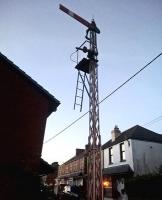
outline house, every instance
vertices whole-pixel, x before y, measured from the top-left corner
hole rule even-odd
[[[11,199],[37,199],[38,195],[38,188],[34,190],[34,189],[37,184],[36,175],[39,174],[40,165],[42,164],[41,159],[41,155],[44,135],[47,117],[56,110],[60,102],[43,88],[35,81],[17,66],[2,54],[0,52],[0,88],[1,96],[0,100],[1,110],[0,121],[1,125],[0,134],[1,138],[0,147],[1,156],[0,163],[1,174],[0,185],[0,199],[8,200]]]
[[[54,162],[50,165],[48,164],[52,170],[48,170],[47,172],[47,169],[43,175],[42,173],[42,181],[43,185],[47,187],[49,190],[50,191],[56,194],[57,194],[56,179],[58,175],[58,170],[59,166],[58,162]]]
[[[162,164],[162,135],[156,133],[143,127],[137,125],[121,133],[117,125],[111,133],[112,139],[107,142],[102,146],[103,166],[103,178],[104,196],[105,200],[108,197],[115,197],[123,190],[124,192],[124,179],[129,176],[134,176],[148,174],[153,173],[157,173],[159,169]]]
[[[59,188],[59,191],[63,190],[65,186],[70,186],[70,188],[77,187],[79,187],[82,191],[86,189],[86,185],[87,167],[87,161],[86,150],[84,149],[76,149],[76,155],[61,165],[59,167],[58,171],[57,184]]]
[[[56,166],[55,163],[50,164],[41,158],[40,166],[39,170],[39,174],[42,178],[45,177],[46,179],[44,182],[48,183],[47,176],[51,174],[52,174],[56,175],[58,171],[58,162]],[[50,180],[50,177],[49,178]]]

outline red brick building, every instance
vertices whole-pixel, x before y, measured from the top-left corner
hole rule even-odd
[[[11,199],[21,199],[18,194],[17,177],[19,172],[24,173],[28,173],[37,174],[40,164],[40,160],[47,117],[54,111],[56,110],[60,102],[56,99],[44,89],[36,82],[24,72],[13,63],[4,56],[5,55],[0,54],[0,90],[1,94],[0,103],[1,107],[0,124],[1,122],[0,131],[1,140],[0,145],[0,155],[1,153],[0,166],[1,177],[0,180],[0,199],[6,200]],[[32,199],[28,193],[28,198]],[[23,197],[23,200],[27,198]],[[19,186],[21,185],[19,182]]]
[[[87,169],[87,161],[86,150],[84,149],[76,149],[76,155],[61,165],[59,167],[58,171],[57,184],[59,188],[59,190],[63,190],[64,186],[67,185],[81,187],[83,191],[84,190],[86,189],[86,185]]]

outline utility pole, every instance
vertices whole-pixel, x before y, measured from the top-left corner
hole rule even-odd
[[[99,105],[98,82],[98,62],[97,57],[98,53],[97,46],[97,32],[99,35],[100,31],[96,25],[94,20],[90,23],[65,7],[60,4],[60,9],[84,25],[88,28],[86,34],[86,40],[81,46],[76,48],[78,53],[79,49],[80,50],[87,54],[87,58],[83,58],[80,62],[78,62],[75,68],[78,70],[78,74],[76,91],[75,98],[74,107],[79,104],[80,108],[80,112],[82,110],[83,96],[85,88],[89,97],[89,130],[87,155],[87,200],[102,200],[102,180],[101,157],[101,138],[100,134],[99,111]],[[85,43],[89,43],[89,47],[83,46]],[[88,84],[89,88],[87,88],[86,83]],[[78,101],[79,98],[79,103]]]

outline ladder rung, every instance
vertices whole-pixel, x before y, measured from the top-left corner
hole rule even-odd
[[[77,90],[83,91],[83,89],[77,88]]]
[[[77,96],[75,97],[82,98],[81,96]]]
[[[79,104],[75,103],[75,105],[81,106],[81,104]]]

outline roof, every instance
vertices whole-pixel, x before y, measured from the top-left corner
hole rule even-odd
[[[103,169],[103,175],[112,175],[123,174],[132,173],[133,172],[129,165],[127,164],[123,164],[125,165],[120,165],[116,166]]]
[[[135,126],[121,133],[115,140],[115,141],[110,140],[103,145],[102,144],[102,149],[105,149],[119,143],[129,139],[134,139],[138,140],[154,142],[158,143],[162,143],[162,135],[160,134],[158,134],[152,131],[138,125]]]
[[[63,165],[69,164],[70,163],[83,157],[84,157],[84,156],[86,152],[84,149],[83,151],[79,153],[80,154],[73,156],[75,157],[70,158],[69,160],[62,164]]]
[[[41,158],[40,160],[39,175],[43,175],[51,173],[54,173],[54,171],[58,170],[57,167],[54,167],[46,162],[46,161]]]
[[[57,99],[41,86],[34,80],[22,70],[11,61],[5,56],[1,53],[0,54],[0,60],[3,60],[9,64],[9,68],[22,76],[25,80],[29,82],[30,85],[31,83],[31,86],[35,88],[43,95],[47,97],[52,104],[52,109],[54,112],[60,103]]]
[[[25,170],[21,167],[13,163],[8,163],[10,164],[1,164],[0,167],[0,173],[2,174],[6,173],[9,174],[13,173],[13,174],[17,173],[21,174],[19,173],[30,173],[30,171],[29,170]],[[53,173],[59,169],[56,167],[54,167],[46,162],[46,161],[41,158],[40,159],[40,163],[38,171],[39,175],[43,175],[51,173]]]

